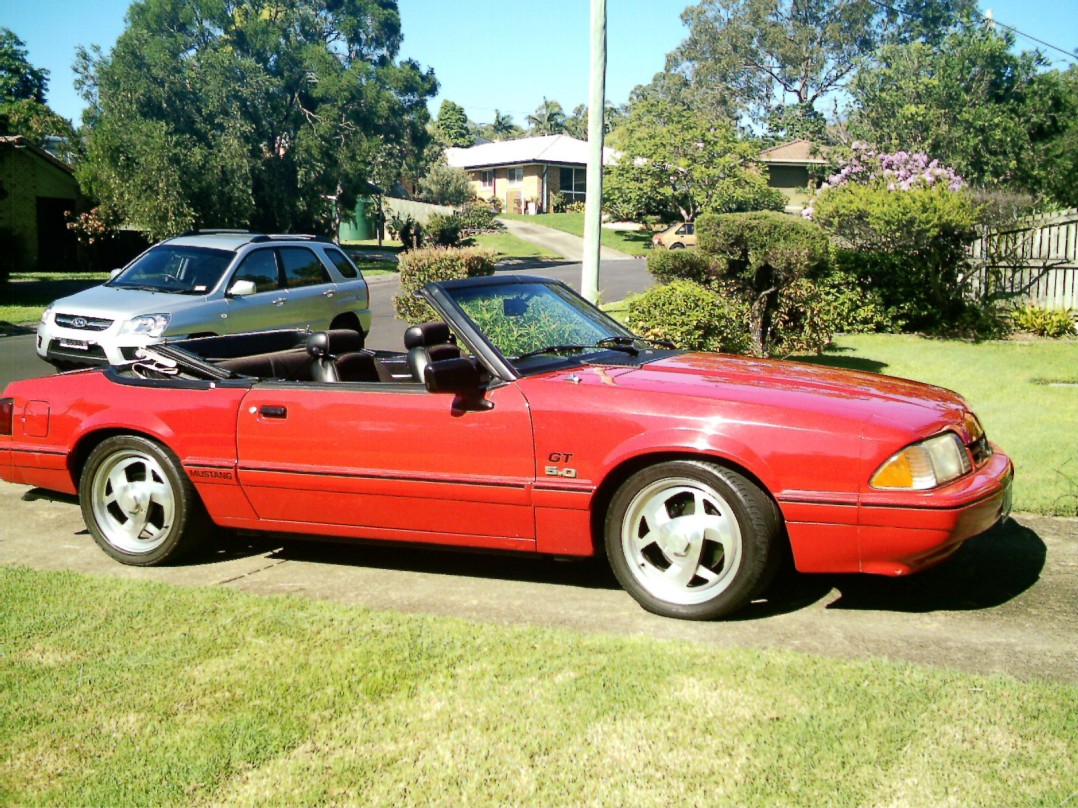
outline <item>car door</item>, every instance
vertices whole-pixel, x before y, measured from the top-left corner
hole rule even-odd
[[[328,271],[313,249],[301,246],[278,247],[284,278],[284,283],[288,293],[288,311],[289,325],[295,327],[310,326],[315,329],[327,328],[331,322],[336,309],[335,300],[337,288]]]
[[[488,392],[489,410],[464,412],[453,408],[453,396],[429,393],[422,385],[382,383],[289,385],[275,382],[256,385],[247,395],[239,412],[238,434],[239,478],[253,507],[267,528],[468,546],[534,549],[535,530],[531,499],[535,470],[531,417],[524,398],[514,384]]]
[[[276,251],[271,247],[253,250],[243,258],[225,287],[230,288],[236,281],[245,280],[254,282],[256,290],[254,294],[227,298],[228,310],[222,319],[227,321],[227,327],[222,325],[221,332],[228,333],[289,327],[291,323],[288,290],[283,287]]]

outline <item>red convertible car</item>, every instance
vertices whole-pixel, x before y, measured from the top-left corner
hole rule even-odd
[[[780,361],[687,352],[636,336],[560,283],[537,277],[496,277],[429,284],[421,294],[443,320],[407,329],[402,352],[365,351],[357,332],[275,332],[194,339],[150,346],[134,363],[12,383],[0,401],[0,478],[79,496],[86,524],[103,551],[125,564],[148,565],[174,560],[221,528],[577,556],[606,555],[620,583],[646,610],[674,617],[706,620],[733,612],[758,595],[786,551],[799,571],[903,575],[934,565],[1008,514],[1013,471],[1010,459],[991,444],[964,400],[947,390],[895,378]]]

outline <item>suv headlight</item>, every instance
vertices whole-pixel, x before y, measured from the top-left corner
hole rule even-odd
[[[122,325],[119,334],[124,335],[142,335],[156,338],[161,336],[167,327],[171,317],[170,313],[154,313],[133,318]]]
[[[53,304],[49,304],[44,310],[41,315],[40,322],[43,324],[48,324],[51,315],[53,310]]]
[[[890,458],[874,473],[870,483],[871,487],[879,489],[899,489],[926,490],[945,484],[971,471],[972,465],[969,454],[958,435],[952,432],[947,432],[907,447]]]

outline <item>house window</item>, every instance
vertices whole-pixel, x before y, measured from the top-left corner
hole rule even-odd
[[[562,166],[559,171],[559,189],[566,202],[584,201],[586,196],[586,169]]]
[[[495,172],[492,170],[483,170],[479,172],[480,174],[480,179],[481,187],[486,188],[493,188],[494,184]]]
[[[523,167],[511,167],[507,171],[509,185],[519,185],[523,183],[524,175],[524,171]]]

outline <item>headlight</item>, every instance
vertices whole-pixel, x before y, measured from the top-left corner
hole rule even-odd
[[[957,433],[948,432],[907,447],[890,458],[876,471],[870,482],[871,487],[879,489],[901,489],[926,490],[945,484],[971,471],[972,464],[968,453]]]
[[[40,320],[42,324],[47,324],[53,309],[53,304],[49,304],[44,310],[41,315]]]
[[[136,317],[124,323],[119,332],[122,335],[143,335],[155,338],[163,334],[172,316],[168,313],[156,313]]]

